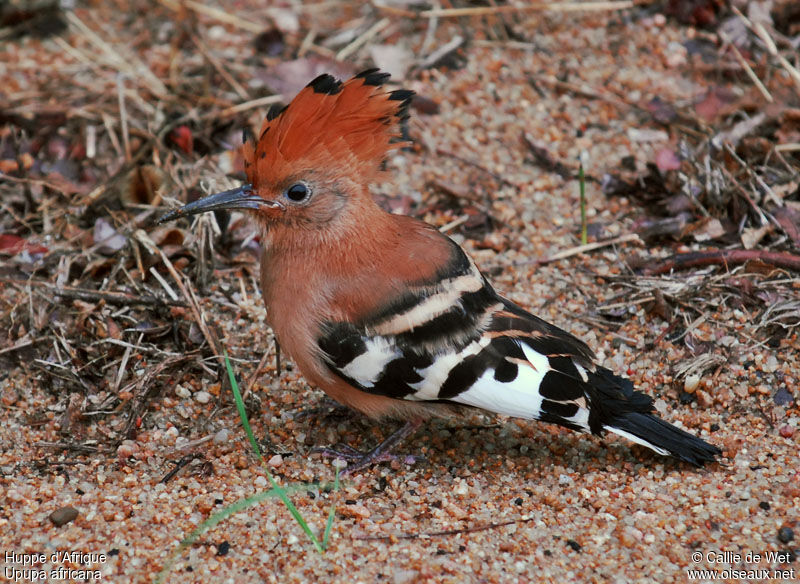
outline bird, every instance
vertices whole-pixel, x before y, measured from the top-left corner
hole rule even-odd
[[[404,135],[414,91],[387,88],[389,74],[370,68],[343,82],[326,73],[315,78],[284,108],[270,108],[257,136],[245,129],[241,149],[247,182],[239,187],[196,200],[164,215],[159,223],[221,209],[243,209],[258,226],[261,236],[260,283],[269,323],[282,350],[294,360],[306,380],[340,404],[379,420],[396,419],[406,423],[373,449],[365,453],[349,447],[322,450],[324,454],[345,458],[350,473],[397,457],[392,450],[431,417],[452,417],[476,410],[559,425],[583,433],[599,435],[609,431],[665,455],[699,466],[717,459],[719,448],[655,415],[652,397],[634,389],[633,383],[599,364],[592,349],[582,340],[531,313],[498,293],[464,250],[456,242],[425,221],[383,210],[373,199],[368,188],[372,182],[390,180],[382,166],[389,152],[409,144]]]

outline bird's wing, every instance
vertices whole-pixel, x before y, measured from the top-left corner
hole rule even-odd
[[[584,343],[568,333],[532,315],[498,295],[465,254],[454,245],[455,253],[448,269],[438,275],[435,281],[409,286],[402,295],[389,301],[379,310],[358,322],[329,322],[324,324],[318,342],[322,357],[331,371],[361,391],[398,399],[421,401],[453,402],[511,416],[554,422],[578,430],[590,430],[587,388],[588,376],[593,368],[593,353]]]
[[[575,430],[599,434],[606,429],[664,455],[671,455],[698,466],[715,459],[721,452],[716,447],[652,414],[652,398],[634,389],[631,382],[594,363],[594,355],[585,343],[499,296],[459,247],[448,267],[438,274],[436,281],[410,286],[404,293],[359,322],[324,322],[318,342],[321,357],[329,369],[357,390],[396,399],[458,403],[506,415],[555,423]]]

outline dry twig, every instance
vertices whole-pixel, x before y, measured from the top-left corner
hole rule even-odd
[[[662,274],[690,268],[712,265],[722,265],[741,264],[752,261],[756,261],[779,268],[800,272],[800,256],[784,252],[775,252],[764,250],[748,250],[734,249],[732,250],[713,250],[683,253],[670,256],[666,258],[653,261],[639,268],[640,272],[647,275]]]
[[[413,539],[433,537],[448,536],[479,532],[506,526],[510,525],[526,523],[536,519],[533,517],[527,517],[525,518],[481,525],[473,527],[422,533],[408,533],[396,535],[374,536],[358,535],[354,535],[352,539],[372,541],[389,541],[403,539]]]
[[[488,16],[506,13],[535,12],[547,11],[560,12],[595,11],[601,11],[622,10],[634,7],[635,2],[627,0],[618,1],[580,2],[540,2],[517,5],[507,5],[475,7],[435,9],[420,12],[419,16],[425,18],[449,18],[471,16]]]

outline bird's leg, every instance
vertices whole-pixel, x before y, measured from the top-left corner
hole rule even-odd
[[[342,474],[350,474],[381,462],[390,461],[398,461],[408,464],[413,464],[422,458],[421,457],[407,454],[396,454],[392,452],[395,447],[418,429],[422,424],[422,419],[416,419],[406,423],[399,429],[370,451],[365,453],[346,445],[340,445],[336,448],[319,448],[312,450],[327,458],[339,458],[349,462]]]

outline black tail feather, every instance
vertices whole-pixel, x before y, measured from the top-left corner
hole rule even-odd
[[[589,421],[590,429],[594,434],[600,434],[604,430],[609,430],[648,447],[662,454],[668,454],[697,466],[713,461],[721,452],[718,448],[690,433],[676,427],[653,414],[653,401],[649,396],[634,389],[632,382],[602,367],[597,367],[595,371],[589,374],[589,394],[591,406]]]
[[[641,440],[656,451],[664,450],[673,456],[696,466],[701,466],[707,462],[713,462],[721,453],[720,449],[706,442],[700,438],[673,425],[652,414],[635,412],[630,412],[617,417],[604,425],[610,431],[620,430]]]

